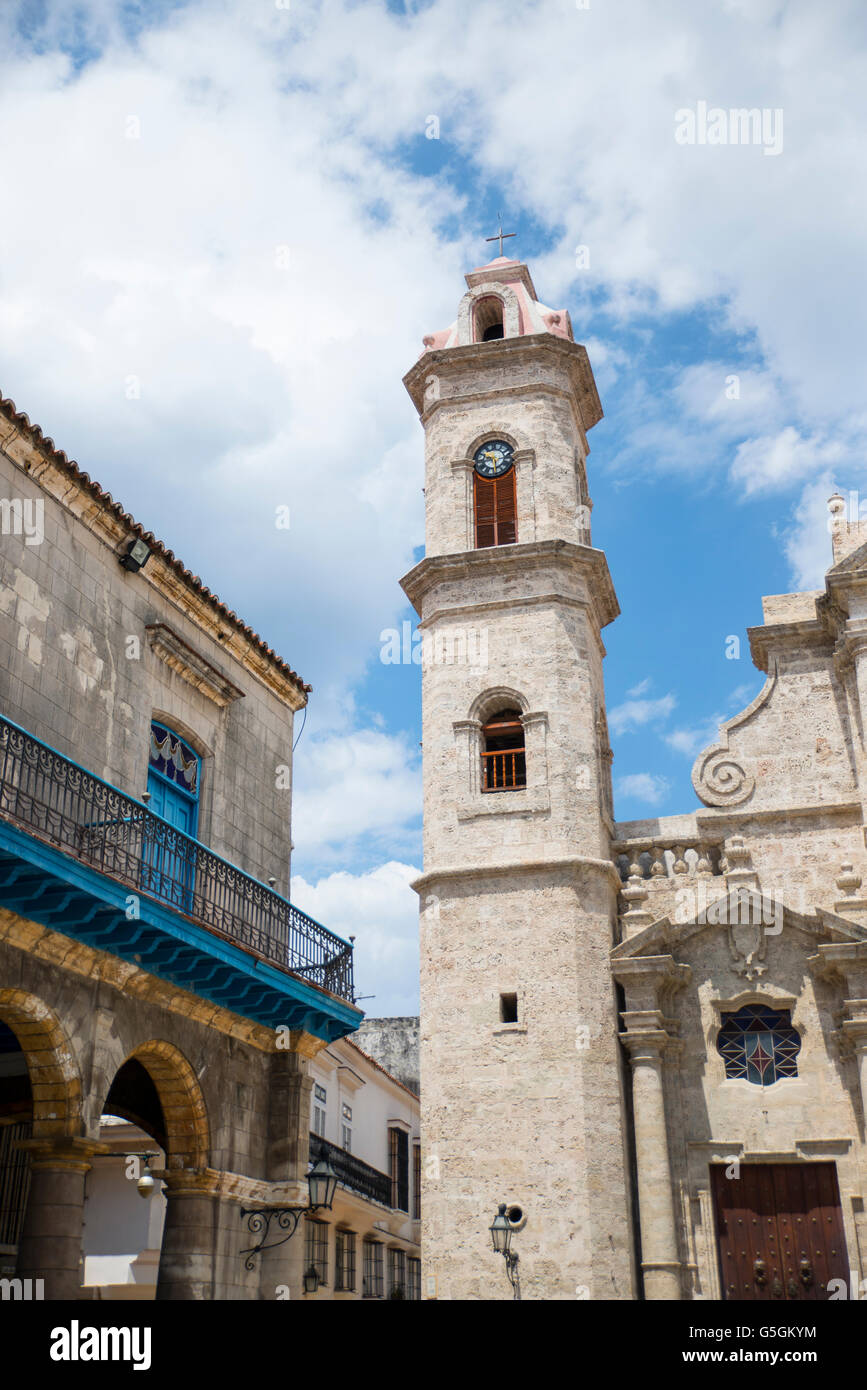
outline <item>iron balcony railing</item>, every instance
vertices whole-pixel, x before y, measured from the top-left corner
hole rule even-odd
[[[354,1002],[352,947],[276,893],[136,801],[68,759],[9,720],[0,716],[0,814],[115,880],[170,906],[221,936],[347,1000]]]
[[[312,1164],[324,1158],[332,1167],[340,1184],[387,1207],[391,1206],[391,1182],[389,1176],[364,1162],[354,1155],[316,1134],[310,1132],[309,1157]]]

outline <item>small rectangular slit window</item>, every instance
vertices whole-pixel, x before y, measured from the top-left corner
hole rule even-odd
[[[505,993],[500,995],[500,1021],[504,1023],[518,1023],[518,999],[516,993]]]

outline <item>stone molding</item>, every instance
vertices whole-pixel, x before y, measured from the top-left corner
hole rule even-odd
[[[491,351],[491,360],[511,368],[502,377],[507,381],[513,369],[520,379],[520,363],[530,364],[541,355],[558,362],[568,373],[571,390],[552,383],[526,379],[516,385],[491,387],[484,382],[484,394],[490,398],[543,393],[554,394],[568,401],[576,412],[577,422],[582,436],[604,417],[586,348],[581,344],[546,333],[523,334],[489,343],[470,343],[424,351],[402,379],[424,425],[438,408],[478,401],[478,394],[464,392],[450,396],[440,395],[429,402],[425,402],[425,382],[439,368],[443,375],[457,370],[464,378],[469,370],[477,373],[484,364],[486,352]]]
[[[244,693],[204,657],[193,649],[174,629],[163,623],[147,624],[145,629],[150,647],[157,656],[191,685],[222,709],[234,701],[244,697]]]
[[[452,867],[439,867],[424,871],[419,877],[411,882],[409,886],[420,895],[435,883],[457,879],[480,879],[493,876],[548,873],[558,875],[568,872],[580,875],[582,871],[589,870],[603,873],[608,879],[615,891],[619,891],[621,881],[615,866],[608,860],[587,857],[571,856],[561,858],[515,861],[502,864],[489,863]]]
[[[457,801],[456,813],[458,822],[465,822],[481,818],[500,815],[529,816],[546,815],[550,813],[550,795],[547,788],[532,788],[528,786],[519,790],[490,793],[479,792],[475,795],[461,798]]]
[[[613,622],[620,611],[604,552],[563,540],[545,540],[425,557],[401,580],[402,587],[419,615],[425,595],[440,581],[468,580],[474,582],[487,573],[504,579],[517,567],[525,574],[555,562],[577,570],[585,576],[590,594],[598,612],[597,626],[601,628]],[[534,601],[534,595],[501,601],[499,606],[519,605]],[[576,596],[556,593],[550,596],[554,601],[567,602]],[[456,605],[460,611],[472,611],[478,605]],[[496,606],[496,602],[482,605],[487,611]]]

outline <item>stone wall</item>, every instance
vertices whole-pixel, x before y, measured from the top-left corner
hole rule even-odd
[[[146,790],[150,721],[158,715],[189,741],[203,759],[198,839],[260,880],[275,876],[280,891],[288,892],[291,825],[291,763],[293,712],[305,697],[276,674],[270,686],[260,676],[261,660],[244,659],[250,644],[240,640],[233,627],[174,576],[156,554],[138,574],[129,573],[118,564],[121,551],[100,526],[104,520],[91,500],[87,514],[75,483],[65,484],[70,503],[53,494],[61,485],[35,449],[12,430],[0,450],[0,498],[41,504],[43,536],[34,544],[10,527],[0,538],[0,711],[36,736],[135,798]],[[159,623],[170,629],[169,648],[147,630]],[[42,486],[28,470],[32,467],[53,484]]]
[[[419,1094],[419,1017],[389,1017],[385,1018],[365,1018],[360,1027],[353,1035],[354,1042],[393,1076],[415,1093]]]

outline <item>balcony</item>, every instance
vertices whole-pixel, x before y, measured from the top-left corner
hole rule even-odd
[[[280,896],[131,798],[0,716],[0,906],[137,963],[142,967],[258,1022],[304,1029],[330,1041],[355,1029],[362,1015],[354,1006],[352,947]]]
[[[388,1175],[374,1168],[347,1151],[311,1131],[310,1136],[309,1159],[312,1164],[323,1158],[330,1163],[341,1185],[361,1195],[386,1207],[391,1207],[391,1181]]]

